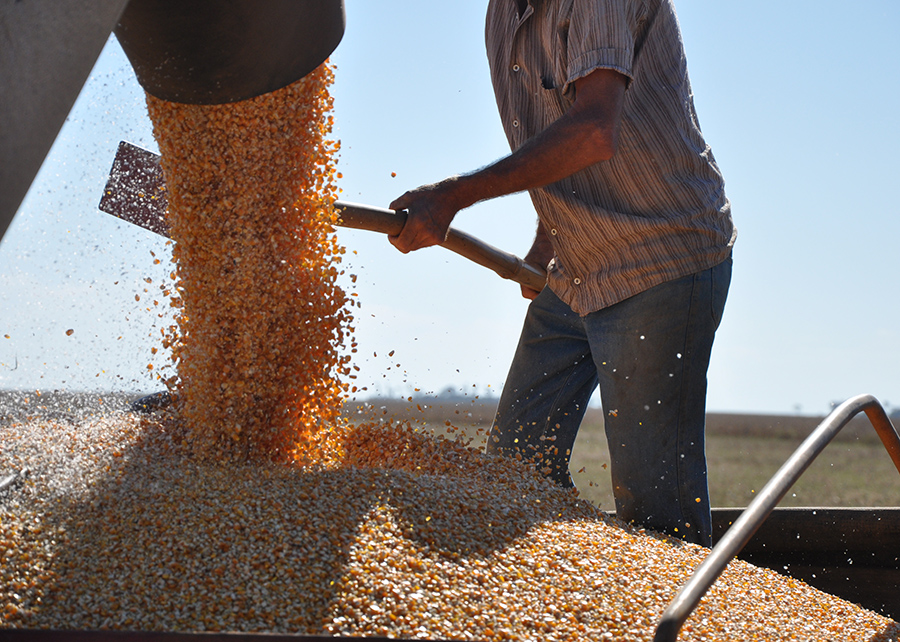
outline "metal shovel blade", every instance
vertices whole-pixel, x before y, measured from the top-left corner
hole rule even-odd
[[[160,156],[122,140],[119,144],[106,186],[98,207],[102,211],[166,237],[169,237],[168,226],[165,219],[167,200],[163,173],[160,163]]]

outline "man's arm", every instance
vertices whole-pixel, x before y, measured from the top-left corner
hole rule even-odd
[[[626,83],[626,77],[609,69],[599,69],[574,82],[576,100],[562,117],[513,153],[478,171],[414,189],[395,200],[390,206],[393,210],[408,210],[407,222],[400,234],[389,239],[403,253],[443,242],[453,218],[458,211],[481,201],[547,185],[615,155]]]

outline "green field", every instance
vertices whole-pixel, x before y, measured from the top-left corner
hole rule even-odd
[[[707,455],[712,506],[717,507],[745,507],[823,418],[819,417],[736,414],[709,414],[708,419]],[[797,507],[823,506],[840,507],[900,507],[900,475],[867,419],[861,415],[854,419],[814,462],[779,505]],[[577,439],[570,468],[582,497],[606,510],[615,510],[607,466],[609,461],[601,410],[590,409]],[[449,420],[469,437],[474,445],[482,444],[494,410],[494,403],[473,399],[454,402],[399,402],[373,401],[383,416],[399,418],[406,417],[440,431],[445,430],[444,422]]]

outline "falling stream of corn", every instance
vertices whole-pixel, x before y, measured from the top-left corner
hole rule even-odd
[[[221,462],[264,458],[284,461],[316,455],[315,439],[337,421],[350,355],[340,355],[351,321],[348,298],[337,284],[342,251],[333,233],[337,144],[326,139],[331,131],[330,69],[326,64],[291,86],[253,99],[226,105],[180,105],[147,97],[168,188],[170,224],[180,309],[177,331],[169,338],[178,374],[170,383],[177,400],[174,417],[193,456]]]
[[[179,320],[164,341],[173,352],[173,375],[166,380],[177,401],[171,410],[146,418],[119,413],[0,422],[0,470],[31,469],[24,481],[0,497],[0,627],[262,632],[464,640],[650,640],[662,611],[707,552],[702,548],[620,523],[512,459],[489,457],[460,440],[439,437],[395,417],[373,417],[350,424],[339,413],[352,371],[351,300],[337,285],[342,251],[332,231],[336,143],[329,142],[331,69],[326,65],[300,82],[257,99],[222,107],[176,105],[148,98],[169,189]],[[735,560],[683,628],[683,640],[820,640],[876,642],[900,639],[900,627],[890,620],[776,573]]]

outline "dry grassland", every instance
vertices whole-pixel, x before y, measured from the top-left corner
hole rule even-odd
[[[707,454],[712,505],[716,507],[742,507],[747,505],[824,417],[712,413],[707,418]],[[779,506],[788,507],[828,506],[833,507],[900,507],[900,476],[868,420],[862,415],[855,418],[811,466]],[[477,443],[483,442],[493,416],[496,402],[472,397],[451,401],[416,399],[412,401],[375,400],[371,402],[389,416],[407,416],[430,425],[437,430],[445,430],[448,419]],[[602,409],[590,408],[587,413],[576,443],[570,468],[582,497],[606,510],[615,510],[608,472],[609,457],[604,433]]]

